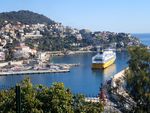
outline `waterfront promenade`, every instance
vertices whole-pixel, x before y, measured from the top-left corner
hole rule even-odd
[[[116,80],[121,78],[124,77],[124,73],[128,68],[129,67],[126,68],[114,75],[114,77],[113,77],[111,82],[114,83],[112,82],[116,82]],[[99,102],[99,98],[97,97],[86,97],[85,100],[87,102]],[[105,89],[105,83],[104,86],[103,86],[106,91],[108,89]],[[112,85],[114,84],[110,84]],[[112,86],[112,87],[113,87],[114,86]]]

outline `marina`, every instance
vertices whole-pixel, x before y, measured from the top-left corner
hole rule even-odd
[[[83,1],[79,0],[69,1],[32,1],[26,0],[20,1],[6,0],[1,2],[0,23],[0,113],[84,113],[150,113],[150,46],[149,20],[150,2],[136,1],[102,1],[98,0],[92,1]]]
[[[30,74],[28,75],[33,74],[39,74],[54,73],[59,73],[70,72],[70,69],[73,67],[79,66],[81,64],[64,64],[64,63],[62,64],[50,63],[49,59],[47,62],[40,62],[36,60],[30,59],[28,60],[26,60],[22,61],[24,60],[10,62],[0,63],[0,76],[15,75],[23,75]]]

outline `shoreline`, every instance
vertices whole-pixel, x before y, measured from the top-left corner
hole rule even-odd
[[[69,51],[65,52],[61,51],[50,51],[46,53],[49,54],[52,56],[59,56],[72,55],[77,54],[90,53],[95,52],[93,51]]]
[[[77,54],[90,53],[94,53],[98,51],[92,51],[88,50],[86,51],[82,51],[78,50],[80,51],[67,51],[66,53],[62,51],[48,51],[47,53],[52,55],[50,56],[58,56],[71,55]],[[119,48],[114,51],[127,51],[127,49],[123,48]]]
[[[128,68],[128,67],[115,74],[113,78],[112,77],[112,81],[114,81],[120,78],[124,77],[124,73]]]
[[[115,75],[113,79],[112,78],[111,88],[107,90],[107,91],[111,92],[109,93],[109,97],[111,98],[111,101],[115,101],[118,102],[114,104],[116,104],[116,108],[120,106],[120,102],[122,105],[123,103],[125,107],[123,108],[126,110],[130,110],[137,105],[136,104],[136,103],[133,99],[128,92],[128,90],[126,88],[125,72],[125,71],[130,69],[129,68],[129,67],[126,68],[116,74]],[[117,109],[121,111],[123,110],[119,109]]]

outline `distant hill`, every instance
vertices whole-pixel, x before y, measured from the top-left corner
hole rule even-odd
[[[50,24],[55,23],[54,21],[43,15],[36,13],[26,10],[21,10],[19,11],[15,12],[17,11],[8,12],[0,13],[0,24],[2,24],[5,20],[15,22],[19,21],[20,22],[26,24],[30,24],[45,23]]]

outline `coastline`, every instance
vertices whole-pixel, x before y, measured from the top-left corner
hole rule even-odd
[[[113,78],[112,77],[112,81],[115,81],[120,78],[123,78],[124,76],[125,71],[129,68],[128,67],[115,74]]]
[[[49,54],[52,56],[58,56],[71,55],[77,54],[90,53],[91,53],[95,51],[91,51],[87,50],[89,51],[65,51],[67,52],[59,51],[50,51],[46,53]]]
[[[129,69],[129,67],[126,67],[126,68],[115,74],[111,80],[111,86],[112,88],[117,87],[118,82],[119,80],[122,85],[124,85],[125,80],[124,79],[125,75],[125,71]]]
[[[51,56],[58,56],[71,55],[77,54],[90,53],[94,53],[98,51],[92,51],[88,50],[86,51],[69,51],[65,52],[61,51],[53,51],[47,52],[47,54],[51,54]],[[125,48],[117,48],[119,49],[115,49],[115,51],[127,51],[127,49]]]

